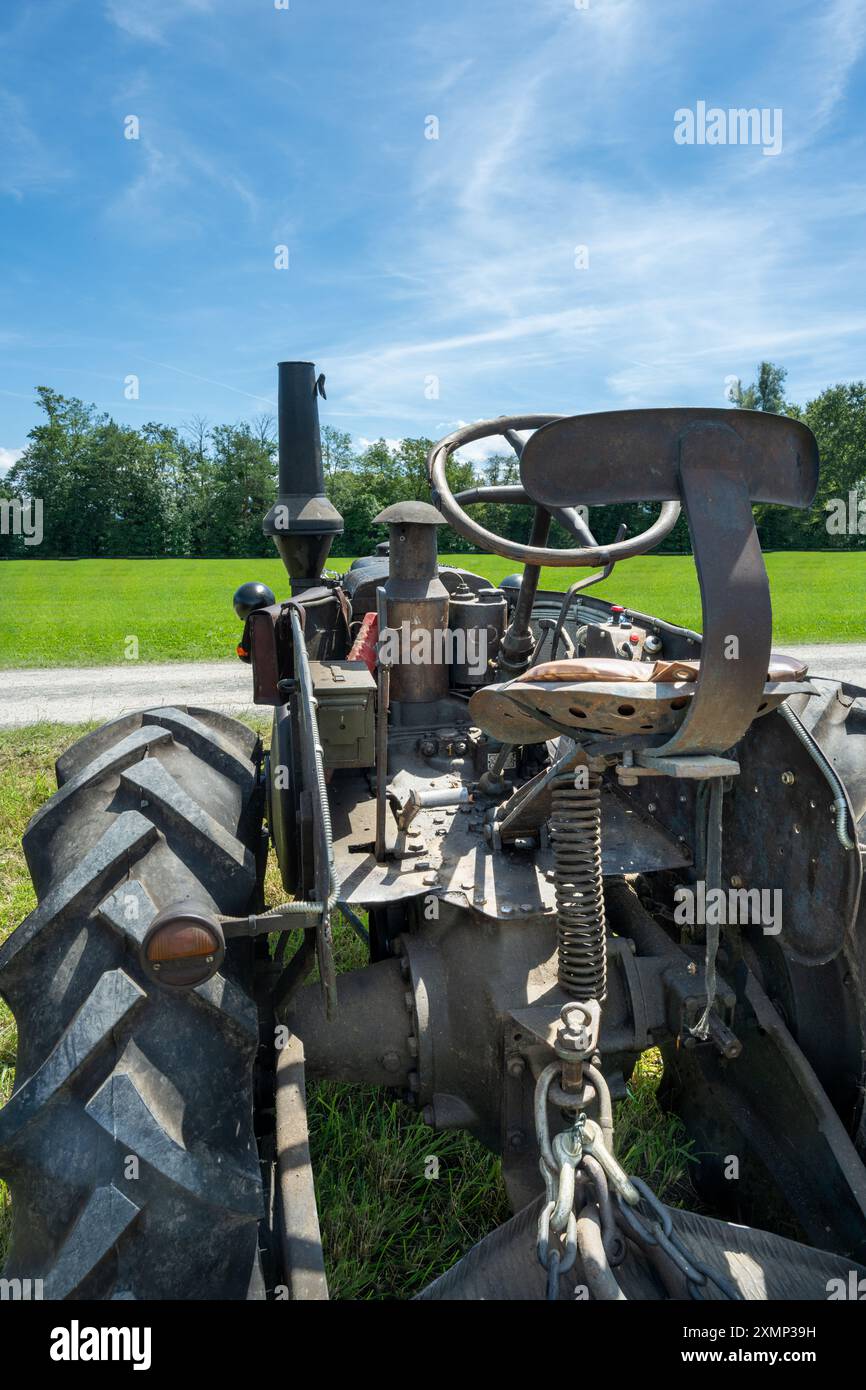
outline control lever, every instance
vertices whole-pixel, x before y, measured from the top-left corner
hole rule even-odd
[[[549,660],[555,660],[567,615],[576,594],[608,578],[615,568],[616,560],[609,562],[601,571],[577,581],[571,585],[564,597],[553,635]],[[614,544],[620,543],[627,533],[627,526],[622,522],[618,528],[615,539]]]

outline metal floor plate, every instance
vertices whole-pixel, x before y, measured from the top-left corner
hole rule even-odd
[[[553,856],[550,848],[534,851],[503,851],[493,855],[484,838],[482,811],[476,807],[421,810],[405,832],[399,831],[390,809],[387,815],[387,844],[390,852],[403,856],[378,865],[371,850],[375,834],[375,805],[364,773],[343,773],[330,786],[336,868],[342,884],[341,899],[350,904],[377,905],[426,894],[448,898],[494,919],[554,911]],[[604,874],[649,873],[690,864],[690,850],[605,784],[602,793],[602,857]],[[463,785],[453,773],[431,775],[428,769],[426,777],[404,771],[401,781],[425,789],[442,790]]]

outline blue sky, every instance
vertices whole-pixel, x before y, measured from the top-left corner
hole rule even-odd
[[[278,358],[314,359],[328,377],[327,421],[361,439],[444,433],[467,420],[525,410],[565,412],[660,404],[723,404],[726,377],[750,377],[762,356],[788,366],[790,397],[803,400],[831,382],[866,375],[866,6],[863,1],[617,0],[461,0],[291,0],[287,11],[270,0],[4,0],[0,17],[0,466],[13,460],[37,418],[32,395],[37,383],[95,402],[126,423],[236,420],[272,411]],[[755,145],[680,145],[674,141],[675,111],[707,106],[781,109],[784,144],[774,157]],[[139,400],[123,398],[128,376],[139,377]],[[123,138],[130,114],[140,121],[140,139]],[[280,245],[289,247],[289,269],[273,266]],[[575,267],[576,246],[587,247],[588,268]]]

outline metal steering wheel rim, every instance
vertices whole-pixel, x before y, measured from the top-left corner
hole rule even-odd
[[[558,415],[526,415],[522,416],[504,416],[466,426],[445,437],[433,446],[428,457],[428,470],[434,503],[455,531],[472,543],[501,556],[528,565],[559,567],[586,567],[616,562],[651,550],[670,533],[680,514],[680,502],[663,501],[658,517],[650,527],[634,536],[606,546],[587,547],[561,550],[521,544],[501,537],[481,526],[465,513],[455,500],[446,478],[446,461],[458,448],[486,437],[504,434],[505,430],[534,430],[565,417]]]

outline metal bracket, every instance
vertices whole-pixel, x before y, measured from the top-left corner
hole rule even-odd
[[[629,765],[617,765],[616,772],[628,782],[633,778],[652,776],[664,776],[697,780],[737,776],[741,770],[738,761],[710,754],[673,756],[654,756],[651,751],[635,750],[634,763]]]

